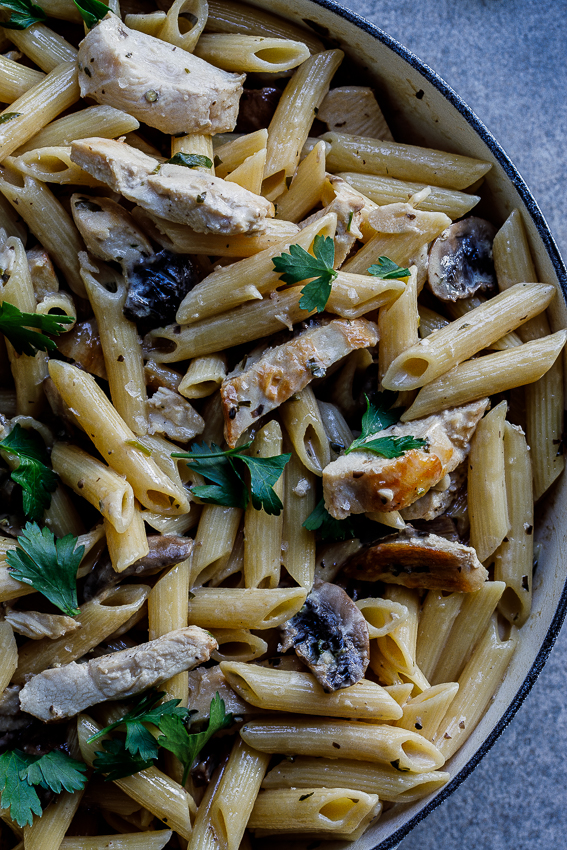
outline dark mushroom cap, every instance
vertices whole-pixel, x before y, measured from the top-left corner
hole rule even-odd
[[[325,691],[330,692],[355,684],[362,679],[369,662],[369,644],[368,629],[365,618],[352,600],[340,587],[326,582],[316,581],[301,610],[282,627],[283,640],[280,649],[285,651],[293,646],[297,655],[310,669]]]
[[[433,292],[440,300],[453,301],[471,296],[478,291],[488,291],[496,288],[496,278],[493,260],[492,245],[496,231],[492,224],[478,217],[468,217],[451,225],[434,241],[429,258],[428,281]]]
[[[144,333],[151,329],[169,324],[174,321],[177,310],[182,300],[197,282],[195,265],[190,257],[173,253],[165,249],[135,264],[128,272],[128,293],[124,307],[124,315],[136,324],[140,332]]]

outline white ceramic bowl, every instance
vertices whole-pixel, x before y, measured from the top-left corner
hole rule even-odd
[[[480,192],[483,198],[482,213],[499,226],[515,207],[521,210],[539,280],[557,286],[559,293],[553,307],[552,330],[567,326],[567,273],[552,236],[532,195],[516,169],[493,136],[452,89],[436,74],[408,50],[374,25],[330,0],[252,0],[252,5],[271,11],[310,28],[332,46],[338,46],[361,67],[361,83],[368,81],[375,86],[396,140],[473,156],[494,164]],[[488,751],[519,708],[546,661],[567,612],[566,566],[562,551],[564,519],[567,514],[567,478],[564,474],[544,497],[534,538],[541,548],[533,588],[533,614],[521,631],[521,640],[504,680],[489,709],[468,740],[446,766],[453,779],[438,793],[413,804],[396,807],[389,811],[356,843],[338,842],[323,843],[330,850],[349,847],[353,850],[388,850],[395,847],[412,828],[455,790]],[[308,843],[293,841],[293,850],[302,850]]]

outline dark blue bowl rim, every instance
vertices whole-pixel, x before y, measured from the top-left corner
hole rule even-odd
[[[375,38],[407,62],[441,93],[451,103],[486,144],[518,192],[547,250],[564,296],[567,301],[567,272],[549,228],[534,198],[520,174],[503,149],[486,127],[468,106],[440,76],[405,47],[372,23],[332,0],[309,0],[309,2],[329,10]],[[517,712],[531,689],[547,660],[567,613],[567,585],[566,581],[553,619],[532,666],[510,704],[490,734],[473,756],[450,782],[430,802],[405,824],[373,849],[376,850],[394,850],[403,838],[422,820],[450,796],[469,775],[494,744]]]

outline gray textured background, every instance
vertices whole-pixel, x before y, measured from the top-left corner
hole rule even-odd
[[[459,93],[500,142],[529,185],[550,226],[563,257],[567,256],[567,0],[400,0],[343,0],[343,5],[372,21],[417,54]],[[452,796],[400,843],[400,850],[454,850],[530,850],[541,847],[567,849],[567,709],[565,705],[567,670],[567,626],[562,632],[548,662],[518,715],[477,769]]]

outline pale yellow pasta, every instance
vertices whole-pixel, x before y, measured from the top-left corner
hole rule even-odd
[[[417,306],[417,268],[413,265],[405,287],[400,295],[391,305],[382,307],[379,313],[378,323],[379,333],[379,375],[381,380],[397,356],[418,342],[418,334],[419,316]]]
[[[134,512],[134,497],[132,489],[125,479],[78,447],[68,444],[56,442],[52,451],[52,467],[62,480],[66,484],[96,508],[111,523],[115,530],[122,533],[126,531],[132,520]]]
[[[523,433],[506,421],[504,432],[504,449],[506,496],[510,522],[510,528],[506,537],[494,553],[494,579],[506,583],[506,588],[500,600],[499,610],[506,619],[515,626],[521,627],[528,618],[531,608],[532,587],[534,510],[532,490],[530,485],[532,481],[530,452]]]
[[[473,184],[490,170],[492,164],[468,157],[436,150],[359,136],[336,133],[327,133],[321,137],[332,145],[327,157],[327,167],[334,171],[357,171],[438,186],[451,189],[463,189]]]
[[[134,323],[125,317],[123,310],[128,292],[126,281],[121,275],[106,267],[100,269],[91,262],[86,255],[81,255],[81,276],[97,322],[112,402],[117,413],[135,435],[144,435],[148,428],[147,399],[142,352],[138,342],[138,332]]]
[[[494,239],[493,246],[494,261],[499,287],[502,291],[520,282],[537,280],[537,275],[533,263],[527,238],[520,211],[517,209],[512,211],[505,223],[499,229]]]
[[[488,581],[477,592],[465,594],[459,613],[455,619],[446,642],[444,651],[431,675],[431,683],[436,684],[455,681],[459,680],[462,670],[480,638],[484,635],[489,622],[505,589],[505,583],[497,581]]]
[[[201,36],[194,50],[195,55],[224,70],[242,73],[257,72],[270,73],[281,72],[293,69],[309,58],[310,52],[304,43],[283,39],[233,34],[206,34]]]
[[[262,752],[289,755],[308,755],[332,758],[352,758],[364,761],[390,763],[397,761],[400,770],[423,772],[437,769],[443,765],[444,759],[435,746],[416,733],[390,726],[343,720],[324,719],[315,720],[302,719],[249,721],[241,729],[240,733],[245,742]]]
[[[71,161],[70,156],[70,148],[63,146],[35,148],[23,154],[19,154],[12,160],[12,165],[20,172],[43,182],[61,184],[68,184],[101,187],[101,183]]]
[[[81,626],[73,632],[60,638],[54,639],[46,638],[25,643],[19,650],[18,668],[14,676],[14,682],[23,684],[27,675],[39,673],[50,666],[67,664],[82,656],[100,643],[140,609],[145,604],[150,588],[143,585],[129,585],[123,588],[113,588],[104,599],[96,598],[82,605],[77,619]]]
[[[265,654],[268,650],[268,645],[265,640],[246,629],[215,629],[213,634],[219,645],[218,649],[213,652],[211,656],[218,662],[249,662]]]
[[[233,171],[245,162],[249,157],[266,149],[268,137],[268,131],[265,129],[260,129],[251,133],[237,136],[233,139],[215,148],[215,172],[217,176],[224,178]]]
[[[401,416],[401,421],[409,421],[427,416],[447,408],[462,405],[474,400],[536,381],[544,375],[557,359],[567,340],[567,331],[563,330],[542,339],[526,343],[521,346],[481,357],[459,365],[446,374],[422,388],[413,404]]]
[[[562,440],[564,421],[564,369],[562,357],[558,357],[548,371],[538,380],[525,387],[526,427],[532,465],[534,498],[538,500],[562,472],[565,466],[564,453],[558,450]]]
[[[482,303],[459,319],[429,335],[426,339],[407,349],[392,363],[382,381],[386,388],[399,390],[416,389],[429,383],[500,338],[523,322],[541,312],[547,307],[555,293],[554,287],[543,284],[517,284],[494,298]]]
[[[396,664],[383,656],[378,647],[378,641],[371,643],[370,650],[370,667],[384,686],[400,686],[410,683],[412,693],[422,693],[431,687],[430,681],[424,676],[424,674],[416,664],[411,672],[403,672],[399,670]]]
[[[142,514],[143,521],[147,523],[152,528],[162,534],[168,535],[173,534],[183,536],[189,531],[197,526],[200,514],[200,506],[192,502],[189,513],[175,517],[165,517],[159,514],[144,510]]]
[[[135,131],[139,126],[139,122],[134,118],[123,111],[107,105],[97,105],[88,107],[53,121],[24,143],[17,151],[17,155],[36,149],[46,147],[70,145],[73,140],[95,136],[106,138],[114,138]]]
[[[150,810],[157,817],[187,840],[191,834],[191,813],[195,812],[195,804],[190,794],[176,782],[153,766],[123,779],[115,780],[117,786]],[[91,766],[97,751],[102,749],[100,741],[89,743],[88,739],[100,731],[100,727],[87,715],[83,714],[78,717],[78,734],[82,758]]]
[[[396,802],[413,802],[437,790],[451,778],[448,773],[440,771],[421,773],[401,772],[388,765],[373,764],[349,759],[328,759],[299,756],[292,761],[283,760],[268,772],[262,784],[262,788],[271,789],[294,787],[301,788],[325,787],[330,788],[347,786],[352,789],[378,794],[379,799]]]
[[[335,404],[322,401],[318,401],[319,412],[325,429],[331,451],[334,455],[338,455],[341,451],[350,445],[353,439],[353,434],[339,407]]]
[[[0,102],[11,104],[31,88],[39,83],[45,76],[42,72],[29,68],[6,56],[0,55]]]
[[[236,628],[261,629],[274,628],[292,617],[303,605],[306,595],[305,588],[265,589],[250,588],[246,589],[212,588],[203,588],[195,590],[194,595],[189,601],[189,619],[192,624],[213,628]]]
[[[96,837],[65,837],[59,846],[59,850],[106,850],[110,847],[114,850],[162,850],[170,840],[172,836],[172,831],[167,829],[161,829],[154,831],[133,832],[129,834],[121,834],[103,835]]]
[[[208,5],[207,0],[176,0],[169,9],[164,22],[159,31],[159,38],[189,52],[193,51],[206,23],[208,12]]]
[[[79,89],[76,77],[76,64],[72,62],[63,62],[11,104],[4,112],[0,113],[0,121],[7,113],[15,116],[3,122],[0,129],[0,161],[4,159],[63,111],[75,103],[79,97]]]
[[[63,63],[76,61],[77,49],[58,34],[45,25],[40,23],[22,30],[10,30],[10,41],[23,53],[44,71],[48,74]]]
[[[213,354],[192,360],[178,388],[180,394],[190,399],[207,397],[219,388],[227,373],[226,358],[223,354]]]
[[[12,627],[8,622],[4,620],[0,624],[0,656],[2,659],[2,665],[0,669],[0,686],[2,693],[10,682],[18,664],[18,650]]]
[[[505,421],[507,410],[507,402],[503,401],[487,414],[479,423],[472,439],[468,463],[468,509],[470,521],[470,537],[471,545],[476,551],[479,560],[484,561],[495,551],[509,531],[510,525],[505,477],[504,442]]]
[[[266,668],[233,661],[221,662],[222,671],[233,690],[248,702],[262,709],[270,709],[295,713],[355,719],[368,719],[386,721],[401,719],[401,709],[382,687],[370,681],[363,680],[346,688],[327,693],[310,673]]]
[[[134,509],[131,521],[124,532],[118,532],[110,522],[105,519],[105,527],[106,541],[112,566],[115,572],[121,572],[149,553],[149,547],[144,522],[144,517],[138,502],[134,499]]]
[[[270,199],[276,198],[285,188],[285,177],[292,177],[299,162],[301,149],[306,140],[317,110],[328,91],[332,77],[342,61],[344,54],[339,50],[329,50],[318,53],[311,57],[298,68],[283,92],[268,129],[267,159],[265,168],[263,193]]]
[[[456,682],[437,684],[412,698],[403,706],[403,717],[395,722],[395,726],[418,732],[429,740],[433,740],[438,727],[458,692],[460,686]]]
[[[427,678],[431,678],[444,650],[448,636],[459,613],[465,594],[461,593],[447,593],[437,590],[430,590],[427,594],[423,603],[418,628],[416,656],[418,666]]]
[[[56,292],[46,294],[37,305],[36,312],[43,315],[64,315],[74,320],[65,326],[65,332],[71,331],[75,325],[77,317],[76,307],[72,297],[67,292]]]
[[[125,24],[132,29],[157,38],[166,18],[166,13],[163,11],[155,11],[155,12],[136,14],[127,14],[124,20]]]
[[[312,389],[309,385],[289,399],[280,409],[280,415],[282,423],[299,459],[306,468],[320,477],[323,469],[330,461],[330,454],[329,443],[314,394]]]
[[[66,403],[75,411],[78,420],[101,454],[117,472],[126,476],[132,486],[136,497],[145,507],[167,515],[183,514],[188,508],[188,501],[184,491],[177,487],[167,478],[153,459],[136,447],[136,441],[133,433],[112,406],[106,396],[91,376],[67,364],[51,360],[50,365],[50,374]]]
[[[148,597],[148,632],[150,641],[170,632],[186,627],[188,623],[187,599],[188,599],[191,563],[190,558],[177,564],[165,573],[155,584]],[[180,700],[181,705],[186,706],[188,698],[188,671],[182,671],[164,683],[164,687],[171,696]]]
[[[278,586],[280,578],[283,522],[283,511],[276,514],[266,512],[263,508],[257,509],[250,501],[244,515],[244,582],[246,587],[251,588],[265,587],[274,588]],[[249,452],[251,457],[268,458],[282,454],[282,432],[278,421],[272,420],[262,427],[256,435]],[[281,475],[272,488],[281,503],[284,493],[283,477]]]
[[[211,161],[211,165],[202,164],[195,167],[197,171],[205,173],[215,174],[213,162],[213,150],[212,137],[208,134],[195,133],[177,137],[171,137],[171,152],[172,156],[178,153],[192,154],[205,157]]]
[[[262,9],[251,7],[247,4],[230,0],[209,0],[209,14],[206,27],[207,31],[218,32],[239,33],[252,35],[271,36],[301,41],[305,43],[313,53],[321,51],[323,46],[319,39],[305,28]]]
[[[304,527],[304,523],[315,508],[316,500],[315,475],[304,466],[293,447],[285,439],[284,444],[284,452],[292,454],[284,472],[284,502],[282,541],[282,563],[289,574],[299,585],[310,591],[313,584],[315,569],[315,534]]]
[[[408,613],[395,628],[377,639],[377,644],[380,652],[386,661],[391,663],[399,672],[409,675],[413,673],[416,666],[416,647],[419,612],[419,598],[416,592],[404,587],[396,585],[388,585],[384,593],[384,598],[405,607]]]
[[[299,164],[290,184],[288,191],[278,197],[276,215],[277,219],[300,222],[307,214],[321,199],[326,176],[325,153],[325,143],[321,141],[316,144],[313,149]]]
[[[234,182],[256,195],[260,195],[266,158],[266,150],[264,149],[252,155],[248,158],[225,178],[227,182]]]
[[[179,324],[191,324],[217,314],[221,303],[223,311],[229,310],[251,300],[259,299],[265,294],[282,285],[279,275],[272,262],[273,256],[289,251],[290,244],[297,244],[306,250],[310,249],[316,235],[333,236],[336,225],[336,215],[330,213],[289,239],[285,239],[276,246],[267,249],[253,256],[216,270],[193,288],[182,301],[177,312],[176,319]]]
[[[371,814],[375,817],[379,799],[377,795],[344,788],[311,788],[306,794],[303,790],[285,789],[262,791],[257,798],[249,820],[249,828],[260,829],[286,833],[306,832],[304,833],[319,832],[328,833],[328,837],[334,837],[334,832],[349,835]]]
[[[384,637],[401,624],[401,622],[407,618],[409,614],[408,608],[400,602],[385,598],[368,598],[358,599],[355,603],[365,618],[368,627],[369,639]]]
[[[71,792],[64,791],[52,801],[39,818],[34,818],[32,824],[24,826],[24,845],[27,850],[60,850],[65,835],[83,797],[84,790]]]
[[[230,554],[233,548],[243,512],[240,508],[205,504],[203,508],[195,538],[191,576],[191,588],[199,587],[214,575],[221,561]]]
[[[450,758],[471,734],[487,707],[491,698],[501,682],[517,645],[517,630],[512,626],[508,638],[500,638],[497,618],[493,615],[483,637],[471,657],[459,679],[459,692],[441,722],[434,740],[437,746],[445,758]]]
[[[447,302],[447,309],[452,319],[456,319],[461,318],[474,309],[484,303],[486,303],[486,299],[481,295],[474,295],[469,297],[460,299],[455,302]],[[522,339],[515,331],[506,334],[499,339],[489,344],[489,347],[493,350],[503,350],[517,346],[522,344]]]
[[[341,270],[333,281],[332,289],[326,305],[327,310],[344,318],[351,319],[358,318],[379,308],[387,308],[397,304],[406,289],[403,280],[381,280],[373,276],[349,273]]]

